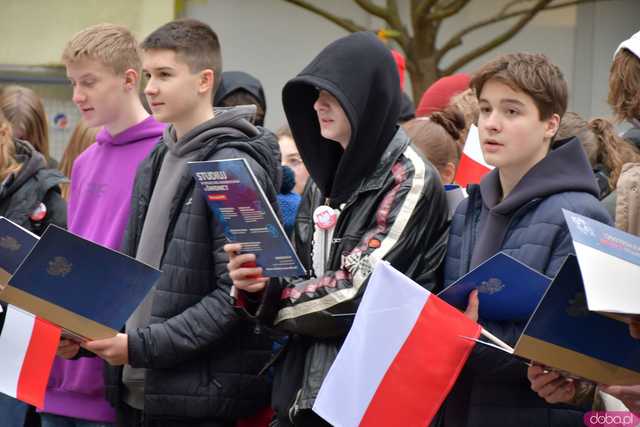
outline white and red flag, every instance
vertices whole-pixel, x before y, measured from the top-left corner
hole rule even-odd
[[[435,415],[454,384],[475,343],[468,338],[477,339],[481,332],[481,327],[456,309],[421,287],[385,262],[378,262],[369,282],[351,329],[324,381],[312,409],[332,425],[340,427],[365,426],[426,426]]]
[[[54,325],[14,306],[9,305],[0,337],[0,392],[40,408],[44,407],[44,396],[50,373],[59,342],[61,333],[60,327]]]
[[[469,184],[475,184],[479,183],[483,176],[490,172],[494,167],[486,163],[483,156],[479,137],[478,129],[475,125],[471,125],[467,137],[462,155],[459,162],[454,180],[457,184],[464,188]]]

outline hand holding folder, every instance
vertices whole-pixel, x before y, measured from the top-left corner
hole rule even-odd
[[[63,328],[63,334],[78,342],[113,337],[123,327],[126,320],[151,288],[160,275],[159,271],[132,258],[82,238],[54,225],[50,225],[40,239],[5,218],[0,218],[0,271],[8,281],[8,285],[0,294],[0,299]]]
[[[515,355],[596,383],[634,386],[640,383],[640,341],[631,337],[639,334],[638,317],[640,313],[640,288],[637,279],[640,268],[640,239],[609,226],[565,210],[564,213],[576,253],[567,257],[532,315],[514,348],[505,350]]]

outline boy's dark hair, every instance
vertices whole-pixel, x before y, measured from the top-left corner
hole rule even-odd
[[[221,46],[217,34],[206,23],[193,19],[178,19],[165,24],[147,36],[141,44],[141,49],[145,50],[162,49],[174,51],[179,58],[186,63],[193,74],[206,69],[214,70],[214,87],[212,93],[215,94],[221,80],[222,66]]]
[[[561,70],[555,65],[543,54],[516,53],[504,55],[482,66],[473,76],[470,85],[478,98],[486,82],[490,80],[496,80],[508,86],[515,91],[524,92],[532,98],[539,111],[540,120],[545,120],[557,113],[561,118],[566,111],[568,100],[568,87]]]

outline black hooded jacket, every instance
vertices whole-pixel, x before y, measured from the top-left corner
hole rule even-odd
[[[375,263],[383,259],[427,288],[435,287],[435,272],[445,253],[447,210],[444,192],[436,171],[430,164],[426,164],[411,146],[407,135],[397,125],[400,108],[400,87],[395,63],[389,50],[371,33],[355,33],[330,44],[296,77],[287,83],[283,91],[284,109],[300,154],[316,185],[308,185],[301,203],[294,232],[296,250],[308,270],[312,270],[313,211],[325,201],[340,211],[332,236],[323,274],[311,272],[306,279],[282,283],[280,288],[269,286],[265,298],[259,314],[269,318],[269,308],[275,309],[273,324],[292,335],[276,368],[272,403],[280,424],[313,425],[319,421],[310,411],[320,386],[348,331]],[[313,107],[320,89],[327,91],[339,101],[351,125],[351,138],[345,151],[338,143],[321,137],[317,114]]]
[[[394,62],[389,50],[371,33],[356,33],[350,36],[340,39],[325,48],[298,76],[287,83],[283,91],[283,105],[295,141],[307,169],[322,193],[337,205],[346,202],[358,187],[362,180],[373,172],[396,131],[401,105],[401,94],[398,75]],[[346,150],[336,143],[326,139],[321,135],[317,115],[313,105],[318,96],[318,89],[324,89],[337,98],[351,124],[351,139]]]
[[[271,339],[261,334],[234,309],[230,291],[231,285],[226,266],[228,258],[222,248],[226,239],[190,173],[182,176],[168,213],[170,218],[161,265],[162,274],[155,286],[150,325],[133,332],[129,338],[129,362],[132,367],[147,368],[144,387],[145,417],[179,420],[187,426],[191,420],[233,420],[250,415],[268,404],[270,385],[265,375],[258,375],[271,356]],[[276,135],[266,130],[254,127],[244,118],[240,118],[241,123],[226,123],[219,128],[204,129],[192,138],[199,138],[218,129],[217,135],[204,139],[195,160],[242,158],[246,159],[272,205],[277,206],[274,181],[279,169],[279,162],[272,150]],[[133,191],[131,212],[123,243],[123,253],[135,256],[152,195],[167,149],[166,144],[159,144],[138,168]],[[106,381],[107,398],[115,406],[120,400],[122,368],[108,367]]]
[[[10,177],[0,185],[0,215],[5,217],[35,234],[41,235],[50,223],[66,228],[67,222],[67,208],[65,200],[61,196],[60,184],[67,181],[66,177],[58,170],[48,168],[45,158],[28,143],[14,138],[16,160],[22,165],[18,173]],[[2,329],[6,312],[6,303],[0,303],[3,309],[0,313],[0,332]],[[33,214],[43,204],[47,213],[42,217],[37,217]]]
[[[41,235],[49,224],[55,224],[66,229],[66,203],[62,198],[59,185],[67,180],[60,171],[48,168],[45,158],[28,143],[18,140],[14,140],[15,148],[15,157],[22,166],[19,172],[10,178],[0,186],[0,215],[5,217],[36,234]],[[33,214],[41,203],[46,207],[46,214],[43,218],[35,220]]]
[[[222,75],[221,83],[214,96],[214,106],[222,108],[224,99],[241,89],[252,95],[258,102],[264,113],[266,113],[267,107],[266,99],[263,87],[260,81],[248,73],[240,71],[224,71]]]

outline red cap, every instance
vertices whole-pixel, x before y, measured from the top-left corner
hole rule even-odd
[[[460,73],[449,76],[443,77],[435,82],[423,93],[416,112],[416,117],[427,116],[436,111],[441,111],[448,105],[451,98],[455,95],[467,89],[471,79],[469,75],[463,73]]]

